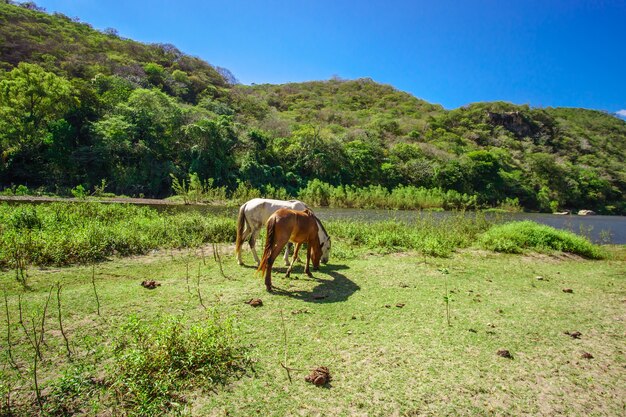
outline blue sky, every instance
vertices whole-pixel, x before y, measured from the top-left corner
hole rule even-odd
[[[501,100],[540,107],[555,106],[580,107],[626,113],[626,0],[451,0],[429,1],[369,0],[359,1],[327,0],[291,1],[269,0],[223,1],[167,0],[37,0],[37,4],[51,12],[57,11],[89,23],[98,29],[116,28],[122,36],[145,42],[172,43],[185,52],[230,70],[243,83],[279,83],[328,79],[334,76],[348,79],[369,77],[450,109],[473,102]]]

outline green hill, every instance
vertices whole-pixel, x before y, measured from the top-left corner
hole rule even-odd
[[[525,209],[545,211],[586,208],[605,213],[625,213],[626,169],[626,121],[598,111],[566,108],[541,109],[501,102],[476,103],[449,111],[371,79],[318,81],[277,85],[237,85],[233,76],[226,70],[185,54],[171,45],[149,45],[121,38],[112,29],[102,32],[60,14],[49,15],[30,4],[19,6],[4,2],[0,6],[0,188],[21,185],[62,193],[80,184],[90,190],[105,180],[109,191],[121,194],[165,197],[171,193],[171,174],[181,178],[195,172],[200,180],[213,179],[214,185],[235,189],[240,181],[260,189],[283,187],[294,196],[314,179],[331,186],[382,187],[414,186],[475,195],[480,205],[491,206],[516,198]]]

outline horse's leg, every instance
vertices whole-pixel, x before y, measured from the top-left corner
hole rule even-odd
[[[250,248],[254,258],[257,266],[259,265],[260,261],[260,260],[256,251],[255,247],[256,237],[259,235],[260,229],[252,229],[249,242]]]
[[[288,242],[285,248],[284,258],[285,264],[286,266],[290,266],[289,258],[290,248],[292,247],[292,243],[290,242]]]
[[[250,229],[246,222],[244,227],[244,231],[242,233],[241,241],[242,243],[248,240],[250,233]],[[237,253],[237,260],[239,265],[244,265],[242,258],[241,248],[240,247]]]
[[[300,248],[301,247],[301,243],[297,243],[295,247],[294,253],[293,257],[286,274],[286,277],[289,277],[296,259]]]
[[[283,242],[278,241],[278,242],[275,241],[274,247],[273,247],[267,262],[265,274],[265,282],[267,292],[272,292],[271,271],[275,260],[281,252],[285,244],[284,240]]]
[[[309,265],[311,257],[311,245],[309,244],[307,244],[307,257],[306,261],[305,274],[306,272],[307,276],[312,277],[312,273],[310,272]]]

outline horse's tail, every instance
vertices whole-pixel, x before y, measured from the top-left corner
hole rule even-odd
[[[243,204],[239,210],[237,221],[236,243],[235,252],[239,256],[243,242],[243,235],[245,227],[246,222],[245,215],[245,210],[246,204]]]
[[[263,255],[258,267],[257,272],[264,273],[268,266],[268,262],[271,256],[275,238],[275,228],[276,218],[272,215],[267,222],[267,229],[265,246]]]

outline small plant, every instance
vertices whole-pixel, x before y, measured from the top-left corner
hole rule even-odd
[[[121,329],[114,351],[114,364],[111,369],[113,376],[113,386],[119,392],[122,405],[131,409],[135,415],[157,415],[179,404],[180,398],[176,393],[191,386],[207,389],[224,382],[245,370],[249,361],[245,354],[245,350],[235,341],[232,320],[222,320],[214,309],[203,322],[190,324],[184,318],[167,316],[150,323],[133,315]]]
[[[74,188],[70,191],[74,198],[82,199],[86,199],[87,195],[87,191],[86,190],[82,184],[80,184]]]
[[[172,189],[175,195],[182,197],[185,205],[190,204],[189,193],[189,188],[186,183],[185,179],[179,180],[174,174],[170,174],[172,181]]]
[[[107,185],[108,185],[106,179],[102,179],[100,185],[95,185],[94,188],[92,195],[96,197],[109,197],[113,195],[113,194],[105,192]]]
[[[57,379],[51,382],[49,388],[49,394],[46,396],[44,405],[45,415],[54,415],[58,416],[67,415],[74,415],[80,413],[81,409],[88,405],[89,401],[97,392],[98,386],[94,380],[89,374],[94,372],[85,363],[80,363],[71,366],[63,371],[62,375]]]

